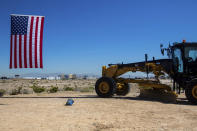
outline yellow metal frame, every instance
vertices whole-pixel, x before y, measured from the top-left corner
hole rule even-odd
[[[123,67],[119,69],[118,70],[118,65],[113,65],[107,68],[108,67],[104,66],[102,68],[102,76],[111,77],[117,77],[127,72],[132,71],[130,72],[135,72],[139,71],[142,72],[146,72],[146,68],[148,68],[148,71],[153,73],[156,76],[154,77],[158,77],[160,76],[165,74],[163,73],[167,73],[162,67],[160,64],[152,63],[145,63],[145,66],[143,67],[139,66],[133,67]]]
[[[118,90],[119,89],[121,89],[121,84],[128,83],[139,83],[137,84],[141,87],[147,87],[159,89],[164,89],[169,92],[173,92],[170,86],[163,84],[161,84],[158,78],[160,77],[158,76],[165,75],[163,74],[167,73],[162,67],[160,64],[152,63],[145,63],[145,66],[126,67],[124,67],[118,68],[118,65],[112,65],[107,68],[108,67],[104,66],[102,68],[102,76],[104,77],[108,77],[112,78],[116,81]],[[139,79],[117,78],[121,75],[127,72],[132,71],[130,72],[135,72],[139,71],[142,72],[146,72],[146,69],[148,69],[148,71],[153,73],[155,76],[155,80]]]

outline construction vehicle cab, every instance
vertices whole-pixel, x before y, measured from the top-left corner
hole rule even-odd
[[[189,74],[194,75],[197,73],[195,66],[197,65],[197,43],[178,43],[176,44],[175,42],[174,46],[170,47],[172,51],[172,57],[174,65],[175,72],[180,73],[185,73]]]
[[[182,87],[183,89],[186,83],[184,83],[193,80],[191,79],[197,78],[197,43],[188,43],[184,42],[182,43],[174,43],[173,46],[169,46],[169,48],[168,49],[164,49],[162,50],[167,50],[169,58],[172,58],[173,66],[173,70],[174,74],[172,76],[175,81],[176,82],[180,84],[180,86],[184,86]]]
[[[151,60],[147,60],[147,55],[145,55],[145,61],[141,62],[132,63],[124,64],[109,64],[108,67],[103,66],[102,71],[102,77],[98,79],[95,85],[95,89],[98,96],[103,97],[110,97],[115,94],[120,95],[126,95],[130,89],[128,83],[138,83],[139,86],[144,87],[148,87],[161,90],[162,89],[175,94],[175,90],[180,95],[180,89],[185,90],[185,94],[188,100],[193,103],[197,105],[197,43],[186,42],[184,41],[180,43],[174,43],[167,48],[163,48],[160,44],[162,55],[166,50],[169,59],[161,59],[155,60],[155,57]],[[137,71],[144,72],[148,74],[152,72],[155,76],[155,80],[144,79],[140,79],[122,78],[120,76],[128,72],[135,72]],[[159,77],[167,73],[173,80],[173,87],[160,83]]]

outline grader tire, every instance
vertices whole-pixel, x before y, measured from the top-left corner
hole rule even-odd
[[[116,94],[121,96],[125,96],[130,92],[130,88],[128,83],[125,83],[122,89],[118,90],[117,88],[116,93]]]
[[[193,104],[197,105],[197,85],[193,84],[192,85],[186,88],[185,91],[185,96],[187,97],[188,101],[192,103]]]
[[[99,97],[103,97],[107,98],[108,97],[112,97],[114,95],[116,88],[116,82],[112,79],[114,78],[106,77],[102,77],[98,79],[95,85],[95,90],[97,94]]]

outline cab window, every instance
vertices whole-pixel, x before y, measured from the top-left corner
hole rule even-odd
[[[185,58],[189,60],[188,62],[190,62],[197,61],[197,47],[186,47],[185,50]]]
[[[183,72],[183,63],[181,51],[180,49],[175,49],[174,52],[174,59],[173,59],[175,64],[173,65],[175,65],[175,69],[179,71],[177,72]]]

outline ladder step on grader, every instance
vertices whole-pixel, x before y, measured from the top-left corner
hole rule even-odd
[[[193,104],[197,104],[197,43],[193,42],[185,42],[185,40],[180,43],[174,43],[167,48],[163,48],[163,45],[160,44],[161,52],[164,56],[164,52],[167,52],[168,59],[161,59],[155,60],[155,57],[151,60],[147,60],[148,57],[146,53],[145,57],[145,61],[141,62],[132,63],[124,64],[109,64],[108,67],[104,66],[102,68],[102,77],[97,80],[95,86],[95,90],[98,96],[108,98],[106,97],[111,97],[115,94],[120,96],[124,96],[128,94],[130,90],[129,83],[137,83],[140,88],[140,96],[153,95],[161,96],[164,94],[168,94],[164,96],[169,96],[176,99],[176,98],[181,91],[181,89],[184,90],[187,100]],[[156,79],[136,79],[119,77],[128,72],[144,72],[148,74],[153,73]],[[159,77],[164,75],[167,74],[173,81],[173,85],[172,87],[166,84],[162,84],[159,79]]]

